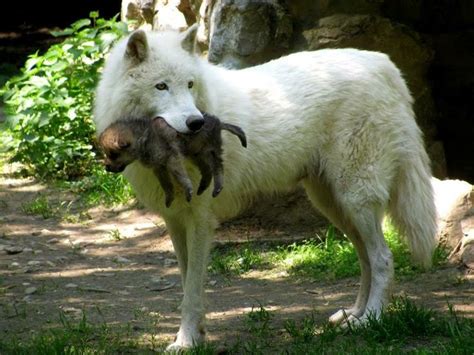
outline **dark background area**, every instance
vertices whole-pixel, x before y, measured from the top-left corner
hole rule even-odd
[[[436,122],[436,138],[443,142],[447,165],[447,177],[463,179],[474,182],[474,7],[474,0],[373,0],[383,4],[382,8],[383,16],[406,25],[420,33],[434,51],[434,56],[428,75],[432,90],[437,112]],[[19,2],[12,8],[3,10],[0,26],[0,85],[23,65],[28,54],[43,50],[59,39],[53,38],[49,33],[50,29],[66,27],[76,20],[88,17],[90,11],[98,11],[101,17],[110,18],[120,12],[121,0],[81,0],[77,1],[40,0]],[[304,3],[304,0],[297,0],[292,4]],[[334,0],[335,4],[344,2]],[[292,0],[286,2],[291,6]],[[321,15],[315,12],[314,17]]]
[[[111,17],[120,12],[121,0],[78,0],[74,1],[62,0],[38,0],[36,1],[20,1],[15,5],[7,10],[5,6],[0,27],[0,31],[9,31],[16,30],[20,28],[26,28],[48,26],[53,26],[64,27],[79,19],[87,17],[91,11],[99,11],[101,16],[106,18]]]

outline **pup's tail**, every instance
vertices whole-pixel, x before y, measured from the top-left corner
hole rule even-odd
[[[222,122],[221,124],[221,128],[230,132],[238,137],[243,147],[247,148],[247,141],[246,136],[243,130],[239,127],[238,126]]]
[[[431,180],[431,175],[428,157],[421,141],[421,137],[418,139],[414,138],[416,143],[412,150],[411,154],[404,157],[400,165],[399,173],[395,181],[394,188],[391,192],[389,208],[394,224],[398,229],[401,235],[406,236],[408,245],[414,261],[426,268],[430,268],[432,261],[433,253],[437,243],[437,226],[436,211]]]

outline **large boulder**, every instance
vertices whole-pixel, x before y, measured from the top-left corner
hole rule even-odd
[[[208,60],[214,63],[219,63],[228,67],[240,68],[261,63],[282,55],[288,51],[292,34],[292,22],[287,10],[278,0],[259,1],[243,0],[221,0],[216,2],[210,11],[209,42]]]
[[[440,243],[446,246],[452,251],[451,255],[459,259],[470,267],[474,268],[474,191],[473,186],[467,182],[459,180],[440,180],[433,178],[432,183],[435,195],[435,200],[438,217],[438,234]]]

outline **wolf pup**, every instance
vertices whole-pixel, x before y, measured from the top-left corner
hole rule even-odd
[[[144,165],[152,168],[165,192],[165,204],[168,208],[174,199],[174,190],[170,175],[174,177],[183,190],[187,201],[191,200],[193,191],[191,182],[183,165],[182,155],[189,157],[199,169],[202,176],[197,195],[202,194],[210,184],[211,179],[214,178],[214,189],[212,194],[215,198],[223,188],[223,171],[221,130],[226,130],[234,134],[240,139],[242,146],[246,147],[247,144],[245,134],[239,126],[223,123],[218,118],[204,113],[205,122],[201,130],[192,135],[179,134],[161,118],[150,119],[146,118],[119,120],[109,126],[100,136],[99,141],[106,155],[105,165],[108,172],[122,172],[126,166],[136,160],[141,161]]]

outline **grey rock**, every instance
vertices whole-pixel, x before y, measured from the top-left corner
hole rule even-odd
[[[24,292],[26,295],[30,295],[34,294],[39,290],[37,289],[39,288],[31,286],[33,287],[30,287],[26,288]]]
[[[22,252],[23,252],[24,248],[19,246],[8,246],[3,249],[5,250],[7,254],[12,255],[18,254]]]
[[[176,259],[173,259],[168,258],[164,259],[164,266],[169,267],[176,265],[178,264],[176,263],[178,263]]]
[[[222,0],[216,2],[211,11],[210,22],[208,60],[214,63],[219,63],[228,67],[240,68],[264,62],[279,56],[289,49],[293,29],[293,25],[287,9],[279,2],[275,0],[263,1],[237,0]]]
[[[119,263],[126,264],[131,263],[131,260],[127,259],[127,258],[119,256],[117,256],[113,258],[113,261]]]

